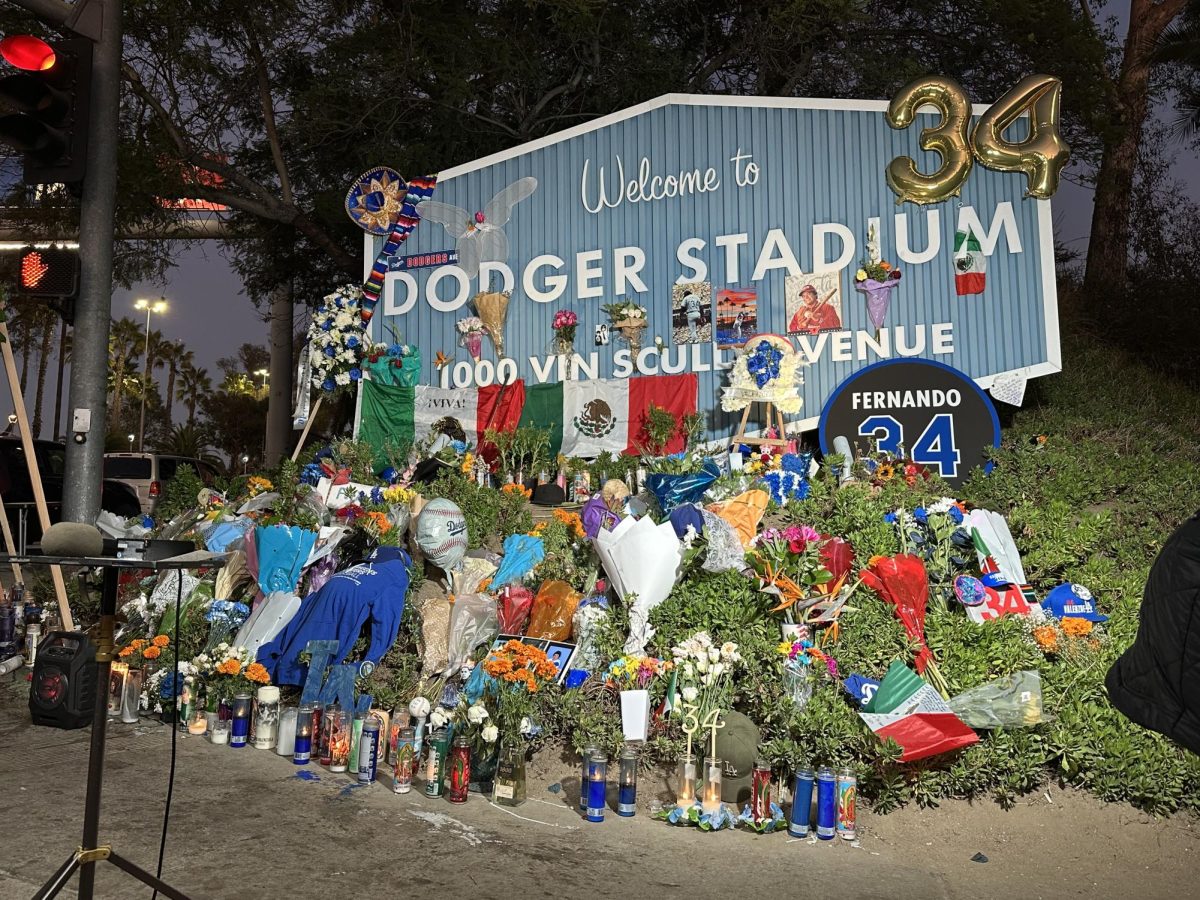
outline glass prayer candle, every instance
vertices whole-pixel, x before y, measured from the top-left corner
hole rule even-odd
[[[107,716],[116,717],[120,715],[125,678],[128,671],[128,665],[124,663],[115,663],[111,663],[107,704]]]
[[[594,746],[588,746],[583,749],[582,758],[580,799],[579,804],[580,810],[586,810],[588,797],[588,769],[589,763],[592,757],[599,752],[599,748]]]
[[[521,739],[505,741],[500,752],[493,788],[493,802],[499,805],[510,806],[518,806],[526,800],[525,748]]]
[[[333,713],[329,733],[330,772],[348,772],[351,747],[352,729],[352,722],[349,710],[338,708]]]
[[[319,713],[317,703],[301,703],[298,713],[293,748],[293,762],[297,765],[305,765],[310,761],[313,743],[315,713]]]
[[[415,729],[411,727],[401,727],[398,732],[396,740],[395,757],[393,765],[393,792],[398,793],[409,793],[411,789],[416,760],[415,745]]]
[[[229,719],[218,719],[213,722],[210,732],[210,739],[211,743],[219,745],[228,744],[230,740],[230,729],[231,723]]]
[[[702,805],[703,812],[711,814],[717,811],[721,805],[722,775],[722,760],[717,757],[711,757],[705,760]]]
[[[287,707],[280,710],[275,749],[276,755],[291,756],[294,751],[295,736],[299,719],[298,710],[294,707]]]
[[[470,750],[469,741],[464,734],[454,738],[449,763],[447,798],[452,803],[463,803],[467,800],[470,778]]]
[[[815,776],[811,768],[802,768],[796,772],[793,790],[793,800],[788,829],[789,836],[799,838],[809,837],[810,827],[810,819]]]
[[[832,770],[828,767],[820,767],[817,771],[816,778],[818,798],[817,803],[817,811],[816,834],[819,840],[832,840],[836,834],[836,778]]]
[[[443,783],[450,746],[448,732],[444,727],[434,731],[426,743],[425,778],[425,791],[427,797],[441,797],[443,790]]]
[[[323,710],[319,734],[319,760],[321,765],[329,766],[331,762],[329,740],[329,736],[341,707],[336,702],[330,704]]]
[[[676,778],[676,791],[677,805],[681,807],[691,806],[696,801],[696,784],[698,776],[697,760],[693,754],[685,753],[680,758],[677,765]]]
[[[586,817],[589,822],[603,822],[606,804],[607,778],[607,758],[603,753],[597,752],[589,759],[586,771],[587,797]]]
[[[365,716],[355,715],[351,721],[351,731],[350,752],[348,760],[348,772],[355,775],[358,771],[359,756],[361,751],[360,745],[363,729],[365,722]]]
[[[752,773],[751,798],[751,816],[756,824],[764,822],[771,818],[771,788],[772,774],[770,765],[768,761],[759,759],[755,764]]]
[[[257,689],[256,698],[253,746],[257,749],[272,749],[275,745],[278,728],[280,708],[280,690],[277,686],[265,685]]]
[[[634,816],[636,812],[637,777],[639,762],[639,755],[637,749],[627,746],[622,752],[619,761],[619,776],[617,812],[619,816],[626,817]]]
[[[130,668],[126,671],[123,687],[120,715],[120,721],[129,724],[137,723],[139,716],[140,702],[143,680],[143,670]]]
[[[252,697],[247,693],[236,694],[233,699],[232,720],[229,744],[232,747],[244,747],[248,744]]]

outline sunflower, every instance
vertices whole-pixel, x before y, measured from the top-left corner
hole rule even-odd
[[[890,463],[881,463],[878,467],[876,473],[877,479],[881,481],[889,481],[895,476],[895,467]]]

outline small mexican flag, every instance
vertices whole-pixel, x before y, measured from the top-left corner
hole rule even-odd
[[[958,296],[984,293],[985,287],[987,259],[974,232],[969,230],[956,232],[953,261],[955,269],[955,280],[956,292]]]
[[[893,739],[902,749],[900,761],[909,762],[968,746],[978,741],[978,735],[959,718],[936,691],[911,669],[899,661],[894,661],[871,700],[858,715],[881,740]]]

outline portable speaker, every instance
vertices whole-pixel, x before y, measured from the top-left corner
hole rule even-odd
[[[29,702],[33,724],[66,729],[85,727],[92,721],[96,701],[96,681],[95,648],[83,632],[53,631],[40,642],[33,670]]]

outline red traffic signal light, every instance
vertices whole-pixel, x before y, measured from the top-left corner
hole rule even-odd
[[[21,252],[19,260],[18,293],[32,297],[68,299],[73,298],[78,291],[79,261],[77,252],[70,250],[29,248]]]
[[[84,38],[61,41],[51,45],[29,35],[14,35],[0,40],[0,56],[22,71],[0,79],[0,106],[8,107],[9,114],[0,116],[0,140],[24,152],[24,181],[29,184],[82,182],[86,169],[86,151],[88,131],[92,43]]]
[[[27,71],[45,71],[53,68],[56,61],[56,55],[52,47],[41,39],[31,35],[9,35],[0,40],[0,57],[15,67]]]

